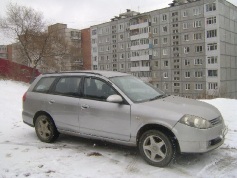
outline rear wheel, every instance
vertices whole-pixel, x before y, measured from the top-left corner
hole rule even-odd
[[[156,130],[152,130],[145,132],[141,137],[139,141],[139,149],[140,153],[144,160],[150,164],[151,165],[159,167],[164,167],[168,165],[174,157],[175,153],[175,147],[172,143],[171,139],[167,136],[161,132]]]
[[[58,138],[59,134],[56,127],[54,123],[50,117],[46,115],[41,115],[36,118],[35,126],[35,130],[38,137],[41,141],[49,143],[54,141]]]

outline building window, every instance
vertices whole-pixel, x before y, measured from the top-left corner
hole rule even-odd
[[[208,58],[207,56],[208,62],[208,64],[217,64],[218,63],[217,56],[209,56]]]
[[[217,30],[215,29],[216,30],[211,30],[207,31],[207,38],[210,38],[217,37]]]
[[[174,87],[180,87],[180,83],[174,83],[174,85],[173,83]]]
[[[153,23],[157,23],[158,21],[157,17],[153,17],[152,21]]]
[[[191,65],[190,64],[190,61],[187,59],[184,60],[184,65],[187,66]]]
[[[185,34],[184,37],[184,41],[189,41],[189,34]]]
[[[92,39],[92,44],[96,44],[96,39]]]
[[[93,61],[97,61],[97,56],[94,56],[93,59]]]
[[[199,6],[198,8],[194,8],[193,11],[194,16],[201,14]]]
[[[191,72],[187,71],[185,73],[185,78],[190,78],[190,73]]]
[[[196,83],[195,86],[195,90],[202,90],[203,89],[203,85],[199,83]]]
[[[194,40],[201,40],[202,38],[202,34],[200,33],[195,33],[194,36]]]
[[[179,81],[180,79],[180,77],[174,77],[174,81]]]
[[[155,61],[155,64],[154,64],[157,68],[158,66],[158,61]]]
[[[184,53],[186,54],[190,52],[190,48],[188,47],[184,47]]]
[[[206,12],[215,11],[216,9],[216,3],[209,3],[211,4],[206,4]]]
[[[183,29],[187,29],[188,27],[188,23],[183,23]]]
[[[178,27],[178,23],[174,23],[176,24],[173,24],[173,28]]]
[[[194,65],[202,65],[202,59],[198,58],[196,59],[194,59]]]
[[[218,89],[218,83],[214,82],[209,82],[208,84],[208,88],[209,90]]]
[[[199,20],[195,21],[194,20],[193,27],[196,28],[201,27],[201,21]]]
[[[163,55],[168,55],[168,49],[163,49]]]
[[[97,52],[97,48],[95,47],[93,47],[92,50],[93,52]]]
[[[93,70],[97,70],[98,65],[97,67],[97,65],[93,65]]]
[[[163,86],[164,90],[168,90],[168,83],[164,83]]]
[[[207,50],[210,51],[217,50],[217,43],[209,43],[211,44],[207,44]]]
[[[203,76],[203,72],[201,71],[195,71],[194,75],[196,79],[197,78],[201,78]]]
[[[173,33],[178,33],[178,29],[174,29],[176,30],[173,30]]]
[[[163,39],[163,44],[167,44],[168,40],[168,38],[166,37],[164,38]]]
[[[120,23],[119,28],[120,31],[123,30],[124,27],[122,23],[121,25]]]
[[[187,11],[183,11],[183,17],[187,17],[188,14]]]
[[[92,30],[92,35],[96,35],[97,33],[96,29]]]
[[[217,70],[208,70],[208,77],[217,77],[218,75],[218,74]]]
[[[158,29],[156,28],[154,28],[153,31],[154,34],[157,34],[158,33]]]
[[[192,85],[188,84],[185,84],[185,90],[190,90],[191,87],[190,86]]]
[[[203,51],[203,46],[195,46],[195,52],[197,52],[198,53]]]
[[[163,75],[164,78],[168,78],[168,72],[164,72]]]
[[[153,42],[154,45],[157,45],[158,43],[158,39],[154,39]]]
[[[168,61],[164,61],[164,67],[168,67],[169,63],[168,65]]]
[[[158,56],[158,50],[153,50],[153,56]]]
[[[124,64],[120,64],[120,68],[123,69],[124,69]]]
[[[164,26],[162,29],[163,32],[167,32],[168,30],[167,26]]]
[[[212,17],[207,18],[206,22],[208,25],[212,24],[216,24],[216,16]]]
[[[178,15],[178,12],[173,12],[172,14],[172,18],[173,17]]]
[[[164,14],[162,16],[162,21],[166,21],[167,20],[167,16],[168,15]]]

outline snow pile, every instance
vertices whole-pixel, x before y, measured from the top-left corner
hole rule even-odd
[[[115,177],[177,177],[237,177],[237,110],[237,100],[223,99],[203,100],[217,107],[221,112],[229,129],[225,143],[219,148],[206,154],[192,154],[180,155],[168,168],[159,168],[150,166],[142,160],[135,148],[130,148],[93,140],[89,140],[65,135],[60,135],[59,139],[54,144],[48,144],[40,142],[36,136],[34,129],[24,124],[21,117],[22,105],[22,97],[28,86],[27,84],[10,81],[6,81],[0,80],[0,122],[0,177],[55,177],[59,178],[70,177]]]

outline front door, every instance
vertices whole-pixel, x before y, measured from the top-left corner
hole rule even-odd
[[[111,103],[106,101],[107,97],[113,94],[118,94],[108,83],[100,79],[96,78],[91,78],[87,77],[89,78],[85,78],[83,90],[83,98],[80,99],[80,106],[79,125],[79,129],[82,134],[92,135],[107,138],[116,139],[125,141],[129,141],[130,137],[130,105],[126,104],[115,103]]]

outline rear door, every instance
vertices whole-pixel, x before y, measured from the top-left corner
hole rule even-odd
[[[48,95],[46,104],[48,109],[48,111],[54,120],[55,123],[58,129],[60,129],[73,132],[79,132],[79,117],[78,119],[79,111],[79,95],[80,97],[79,89],[81,78],[80,76],[69,76],[71,77],[65,76],[67,77],[61,77],[54,86],[50,95]]]
[[[125,141],[129,141],[130,137],[130,105],[126,103],[111,103],[106,101],[107,97],[114,94],[118,94],[114,88],[110,84],[103,80],[98,78],[94,78],[86,77],[84,81],[83,92],[83,96],[80,100],[80,113],[79,118],[80,132],[84,134],[97,136],[101,137],[121,140]]]

